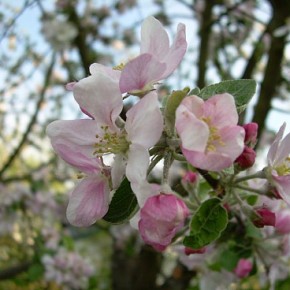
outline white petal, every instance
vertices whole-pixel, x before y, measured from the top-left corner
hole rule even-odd
[[[101,124],[107,125],[112,128],[115,128],[115,121],[121,111],[123,107],[122,96],[120,91],[118,82],[117,82],[110,77],[100,72],[96,72],[96,73],[88,77],[83,79],[77,83],[74,87],[73,93],[76,100],[82,109],[89,113],[89,115],[93,116],[96,121]]]
[[[163,120],[161,112],[159,106],[157,95],[155,92],[151,92],[144,97],[135,105],[127,112],[127,119],[126,123],[125,128],[128,134],[128,140],[134,144],[138,144],[146,148],[149,148],[156,144],[160,138],[163,130]]]

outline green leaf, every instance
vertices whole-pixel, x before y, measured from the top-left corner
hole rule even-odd
[[[190,95],[197,95],[197,97],[200,93],[200,89],[197,87],[193,89],[192,89],[189,94]]]
[[[200,97],[204,99],[208,99],[213,96],[217,94],[226,93],[232,94],[235,100],[237,108],[238,107],[242,106],[248,103],[255,93],[256,89],[256,83],[254,80],[248,79],[240,79],[238,80],[229,80],[223,81],[219,83],[208,86],[202,89],[199,95]]]
[[[29,268],[27,273],[28,275],[28,279],[31,281],[36,281],[38,280],[43,276],[44,272],[44,267],[40,264],[35,264],[33,265]]]
[[[226,228],[228,222],[228,218],[226,209],[221,205],[221,200],[217,198],[213,198],[203,202],[193,217],[191,221],[190,228],[190,236],[185,237],[183,244],[188,247],[195,249],[201,248],[209,244],[218,238],[223,230]]]
[[[189,88],[184,88],[186,89],[175,91],[173,91],[171,95],[168,97],[164,113],[166,129],[170,132],[167,133],[173,132],[174,131],[175,119],[175,112],[177,108],[188,93],[189,92]]]
[[[109,206],[109,209],[107,213],[103,218],[106,221],[115,224],[123,223],[127,221],[135,214],[138,209],[138,206],[137,199],[131,188],[130,183],[126,177],[122,182],[120,186],[116,191]]]

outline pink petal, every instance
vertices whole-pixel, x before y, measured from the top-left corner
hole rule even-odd
[[[162,25],[157,19],[152,16],[150,16],[146,18],[142,24],[141,31],[141,51],[140,49],[141,54],[145,53],[149,53],[155,56],[158,60],[162,60],[164,57],[169,51],[169,40],[167,32],[165,30]]]
[[[176,126],[177,132],[181,139],[183,148],[188,150],[192,150],[202,152],[204,152],[206,148],[209,136],[209,130],[208,125],[204,122],[200,120],[185,106],[181,102],[181,105],[177,108],[176,113]],[[186,100],[188,105],[189,102]]]
[[[212,97],[205,102],[204,110],[204,117],[209,117],[212,125],[218,128],[222,128],[224,127],[236,125],[238,121],[238,114],[236,109],[235,102],[233,96],[227,93],[222,94],[216,95]]]
[[[274,166],[276,166],[285,161],[285,159],[289,156],[290,152],[290,133],[284,137],[280,144],[275,157],[274,162],[275,163]]]
[[[87,156],[81,152],[79,147],[72,144],[68,145],[66,144],[62,144],[59,140],[53,143],[52,144],[52,145],[56,153],[65,161],[72,166],[78,169],[83,172],[88,173],[96,173],[101,171],[102,169],[102,164],[101,162],[98,158],[94,157],[89,157]]]
[[[93,75],[97,74],[101,72],[102,74],[110,77],[114,80],[118,82],[120,78],[121,73],[119,70],[115,70],[110,67],[107,67],[101,64],[97,63],[92,63],[94,64],[90,65],[89,70],[91,74],[92,75]]]
[[[290,175],[280,176],[279,176],[274,172],[272,172],[272,177],[274,181],[274,183],[280,195],[287,204],[290,205]]]
[[[146,148],[150,148],[158,142],[161,136],[163,129],[163,118],[159,106],[157,94],[155,92],[151,92],[144,97],[128,111],[126,115],[127,117],[125,128],[127,132],[129,141],[134,144],[138,144]]]
[[[198,168],[211,171],[220,171],[226,168],[227,168],[233,164],[233,162],[229,156],[223,154],[212,152],[207,153],[207,154],[200,152],[192,151],[182,148],[182,151],[187,161],[197,168]]]
[[[118,85],[118,82],[115,81],[110,77],[100,72],[96,72],[96,73],[89,77],[85,78],[80,81],[75,85],[73,90],[75,99],[79,103],[80,107],[84,110],[91,116],[100,124],[107,125],[112,128],[115,128],[115,120],[119,115],[123,107],[122,98]]]
[[[267,157],[269,165],[272,166],[274,165],[276,158],[277,152],[278,154],[278,149],[280,145],[281,141],[282,140],[286,125],[286,123],[283,123],[283,124],[280,128],[272,144],[269,149]]]
[[[186,107],[186,109],[196,116],[199,119],[203,117],[204,113],[204,104],[205,102],[199,97],[194,95],[190,95],[192,96],[185,97],[182,101],[180,105]],[[182,110],[184,110],[183,108]]]
[[[170,49],[168,53],[162,60],[162,61],[166,63],[166,71],[163,73],[162,78],[163,79],[167,78],[177,67],[180,63],[186,51],[187,47],[187,45],[185,33],[185,25],[183,24],[179,24],[177,30],[177,34],[174,40],[174,42]]]
[[[76,226],[81,227],[86,227],[91,225],[101,218],[107,213],[109,205],[109,195],[110,193],[107,181],[100,175],[90,175],[82,180],[77,186],[74,190],[69,200],[67,211],[67,218],[70,223]]]
[[[72,149],[83,154],[89,157],[93,157],[93,146],[96,142],[96,134],[101,134],[100,129],[95,120],[59,120],[51,123],[47,126],[46,132],[50,139],[51,139],[52,145],[57,144],[62,144],[75,149]]]
[[[218,153],[224,154],[230,157],[230,158],[233,162],[243,151],[245,146],[244,144],[244,140],[245,132],[243,127],[239,126],[233,126],[229,127],[225,127],[219,131],[219,133],[221,137],[221,141],[216,141],[214,144]]]
[[[160,79],[166,68],[166,64],[160,62],[150,54],[146,53],[139,56],[128,62],[127,64],[121,73],[120,81],[119,86],[120,84],[120,89],[122,93],[131,92],[131,93],[150,90],[152,89],[152,85]]]

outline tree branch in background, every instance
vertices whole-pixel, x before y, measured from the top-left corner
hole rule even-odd
[[[263,80],[261,84],[261,88],[259,97],[258,102],[255,108],[255,113],[252,121],[258,123],[259,127],[258,136],[259,138],[265,126],[265,120],[269,111],[271,108],[271,102],[276,93],[276,89],[279,84],[281,77],[281,67],[284,54],[284,50],[286,45],[286,34],[280,37],[273,36],[273,33],[276,29],[286,24],[287,17],[290,17],[290,2],[281,0],[268,0],[273,9],[273,16],[269,26],[270,33],[271,39],[271,45],[268,56],[268,60]]]
[[[202,16],[199,33],[200,39],[200,43],[198,61],[198,73],[197,86],[201,88],[205,87],[205,77],[207,68],[206,66],[208,58],[208,56],[210,41],[212,17],[212,10],[215,4],[216,4],[216,0],[206,0],[205,3],[204,12],[203,10]]]
[[[44,82],[43,86],[41,90],[39,99],[36,105],[35,111],[18,145],[12,153],[8,158],[8,160],[4,164],[0,171],[0,179],[1,181],[2,177],[6,171],[17,157],[20,152],[25,144],[34,124],[36,123],[38,115],[40,111],[41,106],[44,100],[46,92],[48,88],[52,74],[56,56],[53,54],[49,67],[48,67],[45,75]]]

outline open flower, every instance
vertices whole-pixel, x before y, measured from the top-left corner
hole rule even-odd
[[[92,119],[70,120],[61,120],[52,122],[47,129],[47,133],[56,152],[68,163],[85,173],[85,177],[76,188],[71,197],[68,209],[68,218],[75,225],[90,225],[107,212],[109,200],[108,176],[114,189],[118,187],[125,173],[135,189],[134,185],[146,179],[146,172],[149,162],[149,156],[148,149],[154,145],[160,138],[163,128],[163,122],[157,98],[157,94],[153,92],[147,95],[128,111],[126,123],[118,127],[116,123],[123,106],[121,92],[120,94],[117,78],[107,73],[101,68],[95,67],[92,75],[76,83],[73,87],[74,96],[80,107]],[[109,174],[101,168],[103,155],[114,154],[114,162]],[[99,204],[102,208],[96,213],[92,213]],[[90,210],[86,207],[90,205]]]
[[[238,116],[233,96],[228,93],[216,95],[205,101],[194,95],[184,98],[176,111],[176,128],[181,140],[181,149],[186,159],[194,166],[201,169],[215,171],[219,171],[232,165],[236,158],[243,152],[244,146],[244,137],[245,133],[243,128],[237,125],[238,120]]]
[[[290,160],[289,156],[290,152],[290,133],[286,135],[284,139],[282,138],[285,130],[286,124],[285,122],[280,128],[276,136],[274,141],[270,147],[267,157],[268,163],[268,168],[267,170],[268,178],[273,185],[274,185],[277,190],[280,197],[286,202],[290,205]]]
[[[129,92],[132,94],[138,94],[147,92],[153,89],[153,85],[160,80],[164,79],[170,75],[177,67],[181,61],[186,51],[187,45],[185,37],[185,28],[184,24],[179,24],[177,30],[177,34],[172,45],[170,47],[168,35],[160,22],[150,15],[143,23],[141,29],[141,44],[140,55],[127,63],[122,71],[120,79],[120,89],[122,93]]]

